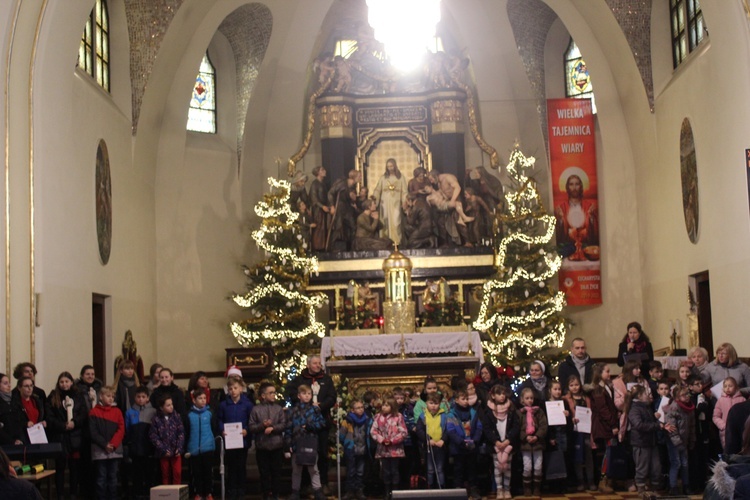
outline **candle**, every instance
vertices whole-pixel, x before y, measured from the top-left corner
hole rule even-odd
[[[72,399],[69,395],[65,397],[64,405],[66,409],[67,413],[67,421],[69,422],[73,420],[73,411],[74,403]]]

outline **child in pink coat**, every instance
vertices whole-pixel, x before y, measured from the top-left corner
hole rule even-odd
[[[375,458],[381,460],[381,473],[387,497],[390,498],[390,494],[394,487],[398,486],[400,481],[399,470],[399,459],[405,456],[403,443],[408,433],[403,416],[399,411],[394,399],[389,397],[382,405],[380,413],[374,418],[371,430],[371,436],[378,443]]]
[[[723,392],[721,396],[718,400],[715,406],[712,419],[714,423],[720,431],[720,437],[722,448],[725,448],[725,432],[727,419],[730,409],[735,405],[746,401],[738,389],[736,380],[732,377],[727,377],[723,382]]]

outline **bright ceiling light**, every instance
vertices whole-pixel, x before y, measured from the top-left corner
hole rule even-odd
[[[374,29],[374,37],[384,44],[387,56],[393,66],[405,72],[419,65],[427,51],[434,45],[435,32],[436,26],[440,19],[440,0],[367,0],[369,25]]]

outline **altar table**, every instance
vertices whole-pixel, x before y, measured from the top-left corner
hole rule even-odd
[[[331,357],[332,345],[335,357],[360,357],[390,355],[397,355],[401,353],[401,346],[402,334],[377,334],[379,335],[323,337],[321,347],[321,358],[324,365],[327,359]],[[405,354],[444,354],[448,353],[463,354],[467,352],[470,340],[472,349],[480,364],[484,362],[480,336],[478,332],[448,332],[444,333],[415,333],[403,334]]]
[[[677,371],[681,362],[688,360],[688,356],[662,356],[660,357],[655,357],[654,360],[661,362],[664,370]]]

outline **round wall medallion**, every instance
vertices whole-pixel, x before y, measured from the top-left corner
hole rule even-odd
[[[97,150],[96,163],[96,173],[95,177],[96,185],[96,224],[99,253],[102,264],[106,265],[109,261],[111,249],[112,229],[112,208],[110,167],[107,147],[104,140],[100,140]]]
[[[683,210],[687,234],[692,243],[697,243],[699,235],[699,199],[697,173],[697,164],[695,146],[692,129],[689,121],[686,117],[682,123],[680,137],[680,163],[682,192]]]

